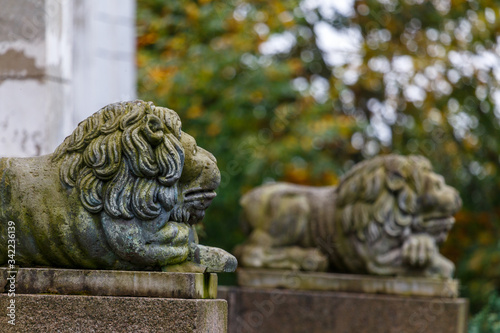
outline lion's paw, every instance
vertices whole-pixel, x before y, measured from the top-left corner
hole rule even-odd
[[[436,276],[444,278],[450,278],[453,276],[455,269],[455,265],[448,259],[441,255],[442,254],[437,253],[433,261],[433,265],[426,270],[426,274],[429,276]]]
[[[403,245],[402,254],[404,262],[411,266],[418,267],[424,267],[430,265],[437,253],[437,248],[434,239],[428,235],[423,234],[421,235],[414,235],[409,237]]]
[[[301,270],[308,271],[313,271],[317,272],[326,271],[328,264],[328,260],[327,256],[317,249],[308,249],[301,261]]]

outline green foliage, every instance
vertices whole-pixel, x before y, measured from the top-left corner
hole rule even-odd
[[[207,244],[212,241],[229,250],[244,239],[238,224],[239,207],[238,200],[243,192],[270,179],[319,184],[335,183],[345,161],[360,153],[349,147],[350,137],[359,127],[355,120],[332,109],[332,103],[317,103],[310,93],[302,93],[293,87],[292,80],[298,77],[310,78],[314,75],[308,65],[300,59],[300,50],[294,50],[297,56],[261,55],[258,46],[265,40],[254,28],[259,25],[266,26],[270,33],[303,29],[308,29],[298,41],[305,48],[313,48],[317,66],[327,69],[315,44],[311,28],[303,18],[298,23],[278,20],[279,14],[298,5],[298,1],[278,2],[231,3],[209,2],[143,0],[138,2],[139,86],[140,97],[176,110],[183,120],[185,130],[198,140],[199,145],[209,150],[217,157],[222,176],[222,182],[216,199],[207,213],[206,220]]]
[[[500,332],[500,298],[496,292],[490,295],[488,303],[469,323],[469,333],[496,333]]]
[[[457,273],[464,286],[463,295],[471,297],[474,311],[479,308],[490,291],[500,287],[500,271],[487,261],[498,257],[500,182],[498,171],[500,144],[500,108],[494,103],[499,97],[499,47],[496,36],[500,33],[500,14],[495,0],[382,0],[360,0],[354,2],[351,14],[342,15],[329,9],[327,4],[316,8],[298,0],[169,1],[138,0],[138,39],[139,97],[176,110],[183,120],[185,130],[197,138],[199,144],[216,155],[223,177],[218,196],[205,216],[207,241],[229,250],[243,239],[238,223],[238,199],[246,191],[264,181],[280,180],[317,185],[333,184],[352,164],[372,155],[392,152],[405,154],[414,153],[425,155],[448,182],[462,193],[464,208],[457,216],[457,223],[443,249],[444,254],[459,264]],[[329,54],[319,47],[318,31],[322,24],[350,34],[358,43],[352,48]],[[277,35],[286,36],[292,45],[278,52],[263,52],[266,42]],[[487,276],[488,284],[480,282],[479,276]]]

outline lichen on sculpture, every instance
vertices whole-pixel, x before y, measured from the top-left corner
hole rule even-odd
[[[206,210],[216,195],[215,190],[220,182],[220,174],[213,155],[196,145],[194,138],[182,131],[180,117],[170,109],[155,106],[152,102],[135,101],[108,105],[79,124],[72,134],[51,155],[29,158],[0,158],[0,264],[8,263],[8,221],[15,225],[16,263],[24,267],[37,266],[101,269],[199,271],[235,271],[236,259],[225,250],[199,245],[194,225],[202,220]]]
[[[252,232],[245,243],[234,249],[241,266],[248,267],[313,271],[333,271],[365,274],[451,277],[454,271],[454,264],[439,253],[438,247],[446,238],[454,222],[453,215],[462,207],[458,191],[445,184],[443,177],[433,172],[430,162],[422,156],[409,156],[389,155],[374,158],[355,165],[340,181],[339,186],[312,187],[283,183],[264,185],[249,192],[241,199],[243,223]]]

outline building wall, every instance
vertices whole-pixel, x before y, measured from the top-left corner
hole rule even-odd
[[[102,107],[110,103],[135,99],[136,95],[135,48],[135,2],[130,0],[74,0],[74,56],[73,87],[75,103],[75,110],[72,121],[76,124]]]
[[[79,122],[106,104],[122,100],[135,99],[135,0],[3,0],[0,15],[0,156],[33,156],[51,153]]]

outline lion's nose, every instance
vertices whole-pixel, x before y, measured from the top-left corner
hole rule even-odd
[[[214,190],[219,186],[221,179],[221,175],[216,163],[217,161],[215,157],[209,152],[201,147],[197,146],[194,155],[186,154],[183,171],[179,180],[182,183],[187,184],[191,188],[200,188],[210,190]]]
[[[203,153],[208,156],[210,160],[214,162],[216,164],[217,164],[217,160],[213,154],[206,150],[198,146],[197,148],[198,150],[199,151]]]

